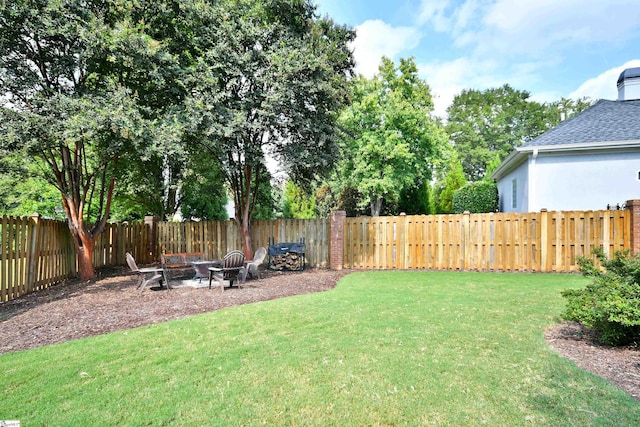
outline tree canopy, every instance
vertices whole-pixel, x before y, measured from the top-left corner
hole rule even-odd
[[[486,166],[498,153],[503,159],[516,147],[544,132],[547,128],[545,121],[544,110],[541,104],[531,101],[529,92],[517,90],[508,85],[483,91],[473,90],[465,90],[454,98],[452,105],[447,109],[448,117],[447,130],[462,163],[466,177],[471,181],[477,181],[484,176]]]
[[[250,223],[257,200],[258,190],[264,177],[265,156],[269,155],[279,160],[292,179],[302,182],[329,170],[337,155],[336,120],[339,112],[348,100],[348,79],[353,63],[348,43],[354,38],[354,32],[325,19],[316,18],[314,5],[308,0],[240,1],[223,2],[198,9],[198,15],[202,21],[194,38],[199,41],[200,55],[196,64],[199,78],[194,83],[188,103],[191,121],[186,129],[192,141],[208,153],[212,161],[221,165],[235,202],[236,218],[241,224],[245,254],[251,257]]]
[[[265,179],[264,166],[266,153],[281,159],[295,179],[307,179],[327,168],[337,152],[334,123],[348,96],[347,79],[353,63],[348,43],[355,36],[351,30],[315,16],[315,7],[307,0],[140,1],[12,0],[2,2],[0,13],[0,127],[0,151],[21,152],[45,166],[41,175],[59,191],[78,254],[81,278],[93,277],[92,257],[94,241],[109,216],[114,195],[119,189],[123,202],[116,207],[124,212],[175,213],[190,191],[180,192],[181,186],[203,184],[193,178],[206,157],[231,188],[245,237],[245,252],[251,252],[249,221]],[[195,206],[190,207],[214,213],[220,206]]]
[[[559,123],[563,114],[566,119],[592,105],[587,98],[576,100],[564,99],[548,104],[543,104],[532,100],[529,92],[515,89],[506,84],[501,87],[481,91],[473,89],[464,90],[456,96],[447,110],[448,116],[447,131],[462,163],[466,178],[471,181],[478,181],[485,175],[488,164],[495,160],[496,154],[501,161],[515,148],[538,136]]]
[[[371,80],[360,76],[353,83],[352,105],[343,112],[340,122],[345,134],[342,147],[341,179],[351,187],[357,188],[363,197],[363,202],[368,205],[372,216],[379,215],[384,203],[397,203],[404,188],[419,186],[423,180],[430,180],[434,161],[439,155],[441,146],[447,143],[445,133],[433,116],[433,108],[430,87],[418,77],[417,68],[413,59],[401,59],[398,68],[389,58],[383,58],[378,73]]]
[[[21,151],[44,167],[42,176],[59,191],[77,251],[81,278],[86,279],[93,277],[92,259],[94,239],[103,230],[109,215],[115,183],[115,171],[119,162],[124,161],[150,138],[136,89],[127,85],[125,64],[153,60],[159,49],[150,38],[138,31],[133,22],[120,19],[125,11],[108,2],[41,1],[4,1],[0,10],[0,119],[3,128],[0,134],[0,146],[7,151]]]

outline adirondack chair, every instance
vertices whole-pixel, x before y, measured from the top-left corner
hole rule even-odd
[[[136,272],[140,278],[138,287],[141,293],[148,284],[158,283],[161,288],[165,281],[168,289],[170,289],[168,281],[165,280],[164,272],[162,268],[153,267],[145,268],[138,268],[138,267],[134,258],[128,251],[126,255],[127,264],[133,272]]]
[[[217,281],[222,291],[227,283],[232,287],[235,281],[237,284],[243,273],[245,256],[243,252],[235,250],[226,254],[223,259],[223,267],[209,267],[209,289],[211,289],[213,278]]]
[[[251,274],[252,277],[257,276],[260,280],[261,276],[260,275],[259,266],[263,263],[266,256],[267,252],[266,248],[260,247],[254,254],[253,260],[246,261],[244,270],[242,272],[242,283],[245,283],[247,274]]]

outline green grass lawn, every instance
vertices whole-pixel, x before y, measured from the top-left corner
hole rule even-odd
[[[587,279],[576,275],[428,272],[370,272],[348,275],[331,291],[230,308],[171,322],[0,356],[0,420],[17,419],[25,426],[52,425],[102,426],[127,425],[316,425],[320,426],[377,425],[604,426],[640,425],[640,404],[600,379],[580,369],[550,350],[543,339],[543,328],[555,323],[564,305],[560,290],[585,286]],[[212,296],[203,289],[203,298]]]

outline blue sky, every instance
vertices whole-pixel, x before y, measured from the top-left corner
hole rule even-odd
[[[358,36],[352,47],[357,64],[356,71],[369,77],[376,73],[382,55],[395,59],[414,56],[420,75],[431,87],[437,114],[442,116],[455,95],[468,88],[482,90],[508,83],[517,89],[529,91],[534,99],[541,102],[552,101],[565,97],[574,98],[586,96],[596,99],[617,99],[616,81],[621,71],[630,67],[640,67],[640,0],[315,0],[320,15],[328,15],[340,24],[346,24],[355,29]]]

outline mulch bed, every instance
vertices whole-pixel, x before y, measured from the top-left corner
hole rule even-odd
[[[549,345],[561,355],[573,361],[577,366],[603,378],[613,385],[628,393],[636,400],[640,401],[640,350],[637,346],[615,347],[599,344],[595,334],[578,323],[572,322],[565,322],[548,329],[545,333],[545,337]]]
[[[232,306],[333,289],[339,279],[349,272],[311,269],[300,272],[284,272],[264,271],[262,280],[248,280],[243,288],[226,289],[223,293],[218,289],[179,287],[169,291],[145,289],[141,294],[136,288],[138,277],[130,274],[128,269],[118,268],[99,272],[100,276],[97,280],[86,283],[75,281],[56,286],[4,303],[0,303],[0,354],[33,348],[65,341],[157,323]],[[563,323],[547,330],[545,336],[550,346],[561,355],[570,359],[580,367],[607,380],[640,401],[640,351],[637,347],[615,348],[597,344],[589,331],[574,323]]]
[[[87,283],[75,281],[55,286],[0,304],[0,354],[38,347],[45,345],[157,323],[232,306],[333,289],[340,278],[348,272],[310,269],[300,272],[284,272],[264,271],[260,280],[248,280],[242,288],[226,288],[222,293],[218,287],[208,288],[179,287],[168,290],[164,289],[155,291],[147,287],[142,293],[136,289],[138,277],[130,274],[128,269],[118,268],[100,272],[102,277]]]

